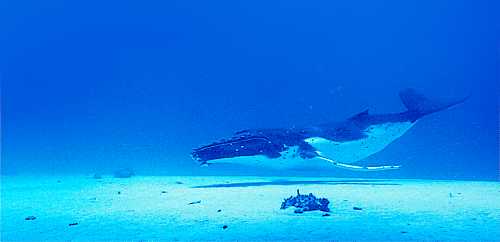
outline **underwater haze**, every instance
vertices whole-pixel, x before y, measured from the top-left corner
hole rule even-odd
[[[500,0],[440,0],[266,1],[212,0],[126,1],[4,0],[0,2],[1,157],[0,186],[0,241],[498,241],[500,237],[499,107],[500,47]]]
[[[0,2],[1,50],[0,66],[2,130],[1,173],[5,175],[26,174],[110,174],[119,169],[130,168],[140,175],[266,175],[499,180],[498,130],[500,29],[499,2],[486,0],[394,1],[191,1],[51,1],[8,0]],[[365,164],[401,164],[402,169],[377,173],[359,173],[337,169],[295,170],[286,171],[229,165],[202,167],[190,157],[192,149],[230,135],[239,130],[260,128],[297,127],[344,119],[369,108],[371,113],[403,112],[405,108],[399,99],[398,92],[410,86],[429,96],[442,98],[471,96],[465,103],[423,118],[412,129],[381,152],[366,159]]]

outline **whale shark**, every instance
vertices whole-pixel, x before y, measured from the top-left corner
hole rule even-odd
[[[328,166],[357,171],[378,171],[400,169],[399,165],[362,166],[354,164],[363,160],[372,155],[381,151],[404,134],[424,116],[452,107],[465,101],[468,97],[444,101],[440,101],[426,97],[414,89],[408,88],[400,91],[399,96],[406,109],[402,112],[383,114],[370,114],[369,110],[365,110],[344,120],[296,128],[249,129],[236,132],[233,136],[227,139],[223,139],[208,145],[193,149],[191,154],[192,158],[204,166],[220,163],[229,163],[249,166],[279,169],[297,169],[309,167],[319,167]]]

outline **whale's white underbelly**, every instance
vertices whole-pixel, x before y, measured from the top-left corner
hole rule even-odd
[[[319,137],[312,137],[304,140],[316,149],[320,155],[327,157],[337,162],[346,163],[353,163],[364,159],[367,157],[380,151],[395,140],[401,136],[413,126],[415,122],[396,122],[392,123],[387,123],[376,125],[371,125],[364,130],[366,137],[360,139],[349,141],[334,141]]]
[[[299,154],[299,150],[298,146],[290,146],[292,147],[287,147],[288,149],[280,153],[280,157],[274,158],[270,158],[264,155],[242,156],[229,158],[217,159],[208,161],[208,165],[220,163],[221,164],[228,163],[254,167],[264,167],[274,169],[289,169],[312,168],[332,166],[323,160],[316,158],[302,158]]]

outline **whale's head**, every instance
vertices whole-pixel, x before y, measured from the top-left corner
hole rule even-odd
[[[215,160],[238,157],[245,156],[249,156],[262,155],[272,157],[280,154],[276,152],[277,148],[266,136],[250,135],[242,135],[240,136],[236,136],[229,139],[220,140],[211,144],[194,149],[191,154],[192,158],[197,161],[202,165],[208,164]]]

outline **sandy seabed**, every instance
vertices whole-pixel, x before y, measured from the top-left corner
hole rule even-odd
[[[379,241],[434,240],[500,241],[500,182],[458,181],[315,178],[253,177],[199,177],[181,176],[114,178],[105,176],[101,179],[95,179],[90,176],[3,176],[1,180],[1,241],[102,241],[107,240],[220,241],[224,240],[253,241],[288,241],[375,240]],[[296,214],[293,209],[279,209],[283,199],[295,194],[298,188],[302,194],[312,193],[330,200],[330,216],[324,216],[324,212],[316,211]],[[25,220],[29,216],[36,216],[35,220]],[[362,210],[353,210],[357,206]]]

